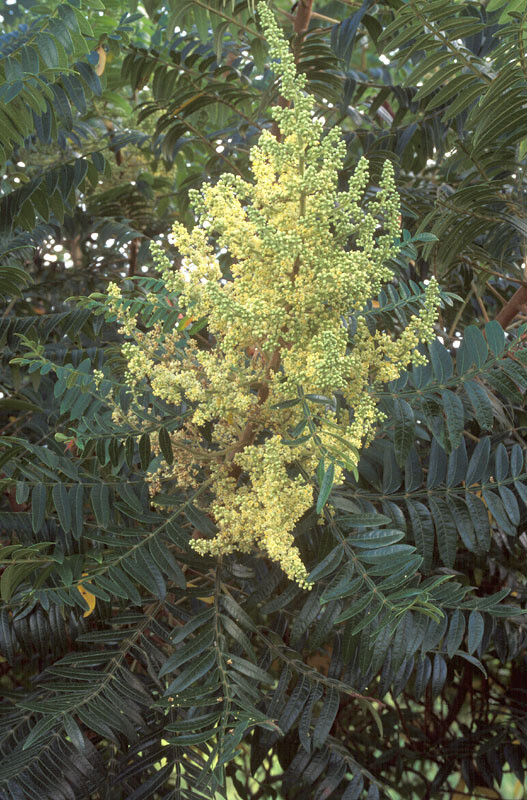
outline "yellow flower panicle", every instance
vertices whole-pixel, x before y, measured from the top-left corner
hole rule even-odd
[[[349,317],[364,309],[393,275],[386,262],[396,253],[400,228],[400,205],[390,161],[385,162],[378,192],[365,211],[361,206],[368,179],[368,162],[361,158],[345,192],[336,190],[347,149],[337,128],[324,135],[321,122],[313,117],[314,99],[305,93],[305,77],[296,73],[294,59],[265,2],[258,9],[283,96],[292,103],[289,108],[275,107],[272,112],[281,132],[280,142],[266,129],[251,152],[252,181],[226,173],[215,185],[205,184],[190,197],[198,222],[190,232],[176,222],[172,232],[182,259],[182,269],[175,270],[159,245],[152,246],[153,258],[164,280],[167,292],[179,294],[179,307],[192,319],[206,318],[214,349],[206,350],[190,339],[185,349],[176,348],[182,330],[164,334],[159,324],[142,333],[133,314],[124,311],[118,286],[110,285],[108,305],[117,313],[129,340],[123,348],[128,364],[126,379],[133,391],[143,381],[148,381],[155,395],[171,403],[189,402],[193,409],[182,429],[171,435],[175,463],[165,464],[151,477],[153,495],[159,488],[161,479],[174,478],[182,487],[196,487],[205,473],[211,478],[210,502],[205,509],[217,523],[218,533],[213,539],[195,539],[191,544],[199,553],[218,554],[258,549],[280,564],[290,578],[307,587],[307,571],[292,537],[296,523],[313,504],[313,485],[305,476],[313,476],[322,454],[343,451],[335,436],[349,444],[348,463],[355,467],[359,449],[371,440],[380,417],[372,391],[377,384],[397,379],[408,366],[422,362],[417,345],[432,339],[440,290],[431,279],[422,310],[396,339],[384,332],[371,332],[359,313],[353,338],[348,328]],[[276,408],[300,393],[332,396],[338,391],[346,408],[338,413],[330,407],[306,401],[316,423],[317,435],[292,448],[283,442],[306,416],[303,404]],[[216,249],[226,248],[232,257],[231,280],[223,280]],[[200,427],[210,424],[210,437],[207,442]],[[342,467],[336,466],[335,481],[342,480]],[[215,247],[211,245],[210,232],[217,234]]]

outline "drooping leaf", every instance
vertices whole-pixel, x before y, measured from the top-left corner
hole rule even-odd
[[[324,507],[332,489],[334,478],[334,463],[331,461],[325,472],[320,487],[320,489],[317,500],[316,509],[317,513],[320,513]]]
[[[445,501],[438,498],[430,498],[430,508],[433,520],[436,530],[437,543],[440,556],[443,563],[446,567],[452,568],[455,560],[457,548],[457,532],[455,524],[451,516]]]
[[[402,467],[406,460],[414,441],[414,434],[415,424],[414,415],[410,405],[402,399],[396,398],[393,405],[394,441],[396,456],[398,463]]]
[[[31,502],[32,524],[33,530],[36,534],[40,530],[44,522],[46,510],[47,493],[46,486],[42,483],[37,483],[34,487],[31,494]]]

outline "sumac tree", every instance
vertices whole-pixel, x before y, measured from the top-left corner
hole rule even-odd
[[[296,8],[215,1],[122,8],[118,0],[78,0],[66,3],[5,5],[0,54],[2,150],[0,286],[8,299],[0,327],[6,347],[2,365],[1,657],[0,799],[153,798],[409,798],[512,796],[523,784],[527,745],[525,721],[525,534],[527,474],[523,441],[527,354],[522,320],[524,240],[524,4],[416,0],[361,4],[300,2]],[[293,28],[290,47],[274,18]]]

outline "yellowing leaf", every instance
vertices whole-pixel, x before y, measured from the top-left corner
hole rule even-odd
[[[499,800],[500,795],[497,794],[494,789],[479,786],[474,788],[474,796],[489,798],[489,800]],[[468,794],[466,785],[462,777],[459,782],[456,788],[455,792],[452,796],[452,800],[466,800]]]
[[[208,596],[207,597],[203,597],[197,598],[201,601],[207,604],[212,604],[214,601],[214,597]]]
[[[96,49],[99,56],[99,60],[95,68],[95,73],[96,71],[97,76],[101,76],[104,72],[106,64],[107,55],[104,47],[100,46]]]
[[[182,109],[191,103],[195,100],[204,95],[204,92],[200,92],[187,100],[180,105],[172,112],[172,116],[174,116],[178,114]]]
[[[79,592],[89,607],[84,613],[82,617],[87,617],[94,611],[96,604],[96,599],[94,595],[86,589],[84,583],[79,583],[77,587]],[[88,581],[85,584],[89,586],[92,582]],[[84,571],[83,576],[88,575]]]
[[[192,317],[183,318],[182,314],[179,315],[178,330],[185,330],[194,320],[194,318]]]

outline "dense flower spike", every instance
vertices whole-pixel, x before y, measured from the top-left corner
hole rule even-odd
[[[182,428],[172,435],[174,465],[163,463],[152,477],[153,496],[161,478],[173,477],[182,487],[197,487],[205,474],[211,478],[210,500],[206,508],[220,531],[214,539],[192,540],[198,553],[218,554],[259,549],[281,564],[288,576],[307,587],[307,573],[293,538],[294,525],[313,504],[313,476],[322,457],[335,463],[335,481],[341,481],[344,467],[355,468],[361,447],[371,439],[380,416],[372,392],[376,384],[396,379],[409,365],[422,361],[416,346],[431,339],[438,301],[438,285],[431,280],[422,311],[395,340],[385,332],[371,332],[360,313],[393,275],[386,263],[398,250],[400,211],[391,162],[385,162],[379,191],[366,212],[360,205],[368,179],[368,163],[362,158],[346,192],[337,192],[337,179],[347,151],[337,128],[324,135],[322,123],[313,118],[313,99],[304,92],[306,77],[297,74],[293,57],[266,4],[260,3],[258,8],[283,95],[292,106],[272,109],[282,135],[279,142],[266,130],[251,153],[252,183],[227,173],[214,185],[205,185],[191,196],[198,223],[190,232],[177,223],[172,231],[183,262],[176,272],[158,245],[151,248],[168,292],[179,294],[179,306],[193,319],[206,318],[213,348],[204,350],[191,338],[184,349],[176,346],[182,332],[163,333],[159,324],[141,333],[132,313],[124,313],[118,286],[111,285],[109,303],[122,319],[122,330],[131,338],[122,350],[128,361],[127,381],[134,392],[145,379],[156,395],[171,403],[187,402],[193,409]],[[224,280],[215,252],[224,247],[232,256],[231,279]],[[339,394],[340,406],[315,402],[309,395],[333,396]],[[210,432],[206,440],[200,428],[208,423]],[[350,321],[355,315],[356,328],[351,336]]]

